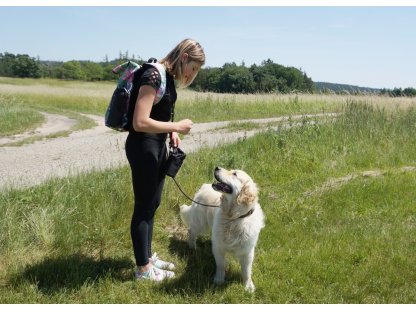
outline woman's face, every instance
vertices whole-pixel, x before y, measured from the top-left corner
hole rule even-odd
[[[186,61],[182,63],[182,76],[183,74],[182,80],[182,84],[185,86],[189,86],[192,82],[200,69],[201,65],[193,61],[186,62]]]

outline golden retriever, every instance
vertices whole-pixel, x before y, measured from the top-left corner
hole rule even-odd
[[[196,248],[196,240],[197,236],[211,230],[212,248],[216,263],[216,273],[213,281],[218,284],[224,283],[225,273],[225,254],[229,253],[235,256],[239,261],[241,266],[243,283],[247,291],[253,292],[255,288],[251,278],[255,247],[261,230],[264,226],[264,214],[258,201],[258,188],[249,175],[241,170],[227,170],[217,167],[214,172],[217,182],[210,184],[204,184],[196,194],[194,200],[202,204],[215,205],[220,207],[207,207],[194,203],[190,206],[184,205],[180,206],[180,214],[183,221],[189,228],[189,234],[188,243],[191,248]]]

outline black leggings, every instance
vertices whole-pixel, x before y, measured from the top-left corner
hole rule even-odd
[[[159,207],[165,179],[164,167],[166,159],[167,148],[166,147],[166,135],[159,135],[135,133],[130,133],[127,138],[126,143],[126,154],[131,168],[133,189],[134,193],[134,210],[131,222],[131,235],[136,263],[137,266],[143,266],[149,263],[149,257],[151,257],[151,246],[155,211]]]

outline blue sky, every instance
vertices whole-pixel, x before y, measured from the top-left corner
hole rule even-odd
[[[8,52],[16,54],[25,54],[45,60],[83,60],[102,61],[106,55],[111,59],[116,58],[121,50],[146,58],[152,57],[162,58],[183,38],[195,38],[205,48],[207,66],[221,67],[225,62],[245,62],[246,66],[257,64],[268,58],[279,64],[300,68],[315,81],[322,81],[380,88],[416,87],[416,7],[224,7],[37,7],[0,7],[0,27],[1,31],[0,52]]]

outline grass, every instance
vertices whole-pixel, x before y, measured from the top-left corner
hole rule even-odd
[[[86,129],[93,127],[96,124],[91,119],[80,114],[78,112],[92,113],[92,111],[78,111],[71,105],[72,101],[76,101],[76,98],[56,97],[50,97],[46,95],[20,94],[0,94],[0,117],[2,121],[0,125],[0,136],[4,137],[22,133],[30,130],[34,130],[47,120],[40,112],[48,112],[54,114],[60,114],[76,120],[76,124],[71,129],[71,131]],[[18,142],[17,145],[29,142],[33,142],[36,138],[32,138],[23,142]],[[65,136],[71,132],[61,132],[59,136]],[[88,106],[84,102],[83,106]],[[38,137],[37,139],[41,139],[44,137]],[[51,137],[59,135],[56,134]]]
[[[202,122],[226,120],[237,120],[249,118],[260,118],[294,114],[303,113],[319,113],[323,111],[330,112],[339,110],[342,102],[327,98],[305,98],[294,95],[290,97],[264,94],[253,97],[249,95],[244,96],[236,95],[201,93],[187,90],[178,90],[178,99],[175,110],[175,120],[189,118],[196,122]],[[0,93],[5,100],[0,105],[9,105],[10,99],[15,98],[24,108],[36,111],[77,115],[81,113],[104,115],[115,84],[106,82],[92,82],[60,81],[48,79],[24,79],[0,78]],[[16,127],[12,132],[19,133],[21,128]],[[38,123],[33,122],[30,128],[36,128]],[[26,113],[22,111],[21,118],[25,118]],[[3,133],[0,128],[0,135],[8,135]],[[20,123],[13,121],[12,125]],[[2,116],[0,109],[0,119]]]
[[[0,124],[0,134],[6,136],[25,132],[27,129],[35,128],[45,121],[44,116],[37,111],[23,105],[23,103],[18,99],[14,97],[7,97],[0,95],[0,114],[2,122]]]
[[[73,127],[72,131],[90,128],[96,124],[79,113],[104,115],[106,103],[111,95],[111,83],[95,83],[63,81],[48,79],[28,79],[0,78],[0,118],[7,122],[0,124],[0,136],[7,136],[20,133],[37,128],[44,120],[43,116],[39,112],[46,112],[64,115],[77,120],[77,124]],[[67,135],[67,132],[60,135]]]
[[[299,126],[283,131],[269,131],[230,145],[207,149],[189,155],[177,178],[185,190],[192,195],[203,183],[212,181],[213,167],[240,168],[248,172],[260,187],[260,202],[266,214],[266,227],[261,232],[253,269],[253,279],[257,289],[252,296],[244,292],[239,275],[240,270],[236,261],[231,259],[224,286],[216,287],[212,282],[215,267],[209,236],[198,239],[198,251],[189,251],[184,239],[186,231],[178,215],[179,205],[187,201],[177,190],[173,182],[168,179],[164,191],[162,204],[157,213],[153,246],[160,256],[177,263],[177,279],[162,284],[138,283],[133,280],[133,263],[129,229],[133,200],[128,167],[51,180],[37,187],[0,193],[0,303],[414,303],[416,299],[415,279],[416,251],[415,229],[416,171],[401,172],[400,167],[415,166],[416,136],[416,109],[389,110],[351,101],[341,108],[342,116],[331,123]],[[341,178],[356,173],[356,178],[320,192],[311,192],[333,178]],[[360,173],[367,170],[380,170],[385,173],[376,177],[363,177]]]
[[[75,120],[76,122],[69,130],[65,130],[52,133],[48,135],[31,135],[26,138],[10,143],[0,144],[0,147],[14,147],[21,146],[25,144],[30,144],[40,140],[56,138],[69,136],[73,131],[78,131],[88,129],[94,127],[96,124],[92,119],[86,116],[69,111],[64,113],[59,112],[60,114],[64,114],[68,117]],[[18,116],[16,120],[17,124],[22,120],[21,116]],[[31,124],[27,130],[32,129],[33,124]],[[17,134],[16,131],[14,131],[13,134]],[[17,133],[24,132],[21,131]]]
[[[294,94],[288,95],[268,94],[241,95],[206,93],[197,92],[186,90],[178,90],[178,99],[175,111],[175,120],[189,118],[196,122],[218,121],[276,117],[284,115],[330,112],[339,112],[343,104],[347,101],[365,102],[372,106],[379,106],[389,109],[416,107],[416,98],[392,98],[376,96],[320,95]],[[20,133],[23,125],[26,130],[36,128],[41,121],[38,111],[77,115],[81,113],[95,114],[103,117],[116,83],[106,82],[95,82],[67,81],[48,79],[28,79],[0,78],[0,118],[12,120],[7,130],[0,126],[0,136]],[[9,119],[4,107],[10,107],[19,102],[18,106],[20,110],[16,118],[21,119]],[[37,119],[32,115],[38,115]]]

